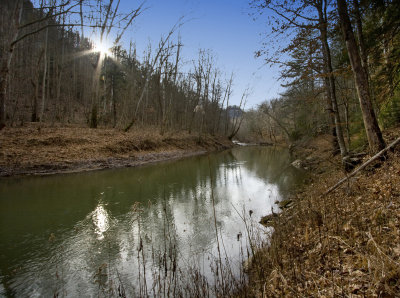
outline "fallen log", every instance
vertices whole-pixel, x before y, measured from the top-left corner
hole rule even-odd
[[[342,179],[337,183],[326,191],[323,195],[327,195],[328,194],[339,187],[342,183],[346,181],[353,176],[366,167],[374,161],[381,156],[386,152],[395,146],[400,142],[400,137],[398,138],[388,146],[369,159],[369,160],[364,163],[350,174],[344,178]]]

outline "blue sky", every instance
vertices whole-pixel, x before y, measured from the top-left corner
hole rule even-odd
[[[136,20],[132,28],[124,34],[125,48],[131,39],[137,43],[138,54],[144,50],[149,42],[157,44],[161,36],[165,36],[182,15],[188,20],[179,31],[184,45],[182,55],[184,60],[189,61],[197,58],[199,48],[212,50],[217,59],[217,65],[228,79],[230,72],[234,71],[234,92],[231,100],[232,104],[239,104],[241,95],[248,86],[251,92],[246,108],[255,107],[264,100],[276,97],[282,89],[277,81],[279,74],[277,67],[263,66],[263,59],[254,59],[254,52],[261,47],[262,33],[267,30],[266,21],[260,18],[255,22],[249,14],[251,10],[247,0],[202,0],[147,0],[145,5],[148,9],[140,16]],[[134,1],[122,0],[120,10],[126,12],[137,7],[140,2]]]

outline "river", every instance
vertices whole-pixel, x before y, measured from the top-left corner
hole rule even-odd
[[[172,162],[166,162],[140,167],[41,177],[8,178],[0,180],[0,296],[11,297],[46,297],[55,296],[80,297],[117,295],[123,292],[128,296],[150,294],[158,278],[159,288],[162,280],[168,279],[173,283],[179,273],[185,277],[188,268],[194,268],[208,280],[216,277],[215,263],[217,259],[226,261],[235,273],[247,255],[249,240],[247,231],[263,233],[263,227],[257,223],[262,216],[271,212],[271,208],[278,209],[275,203],[284,197],[303,180],[303,173],[290,166],[288,151],[266,147],[248,146]]]

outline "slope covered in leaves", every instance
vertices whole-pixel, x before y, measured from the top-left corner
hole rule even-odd
[[[317,297],[394,297],[400,293],[400,147],[398,146],[386,155],[386,160],[372,165],[335,191],[324,196],[326,190],[345,175],[336,165],[337,163],[321,145],[321,139],[302,151],[307,155],[315,174],[312,178],[312,182],[293,198],[296,203],[292,208],[284,211],[269,222],[275,231],[268,240],[270,244],[259,250],[252,262],[250,289],[255,296],[263,296],[280,297],[284,296]],[[388,143],[396,137],[398,129],[385,133]]]
[[[76,125],[62,126],[31,123],[21,127],[7,127],[0,132],[0,176],[6,176],[76,172],[108,168],[135,166],[147,163],[173,159],[227,148],[234,145],[227,138],[207,135],[191,134],[184,132],[172,132],[162,135],[155,129],[150,127],[142,127],[125,132],[121,130],[108,128],[98,129],[91,129]]]

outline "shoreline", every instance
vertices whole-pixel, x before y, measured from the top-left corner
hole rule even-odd
[[[18,168],[0,168],[0,178],[12,178],[32,176],[45,176],[61,174],[69,174],[103,170],[110,169],[116,169],[133,167],[137,167],[169,161],[173,161],[195,156],[203,155],[215,151],[172,151],[170,152],[153,153],[151,152],[147,152],[136,158],[113,158],[94,160],[86,160],[53,164],[38,164],[30,166]]]
[[[95,130],[83,127],[69,126],[56,127],[42,126],[32,123],[24,127],[3,129],[0,133],[0,178],[6,179],[14,177],[39,176],[85,172],[98,170],[123,168],[128,167],[135,167],[167,161],[176,160],[231,148],[236,146],[225,137],[205,135],[201,137],[183,132],[177,132],[166,135],[159,135],[155,129],[138,129],[128,133],[115,129],[100,128]]]

